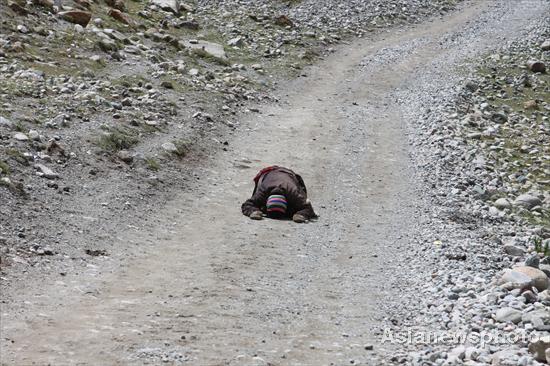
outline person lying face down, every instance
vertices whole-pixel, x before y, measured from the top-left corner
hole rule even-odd
[[[261,170],[254,179],[255,185],[252,197],[245,201],[242,205],[242,213],[252,219],[258,220],[262,219],[264,214],[271,218],[283,219],[284,218],[292,218],[294,222],[302,223],[310,219],[317,217],[310,202],[307,198],[307,190],[301,176],[287,168],[276,166],[271,166]]]

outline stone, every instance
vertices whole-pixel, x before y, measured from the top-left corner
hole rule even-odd
[[[48,8],[53,8],[54,6],[54,1],[52,0],[33,0],[33,2],[34,4]]]
[[[151,3],[157,6],[161,9],[167,11],[173,12],[175,14],[179,14],[180,10],[180,5],[179,1],[175,0],[152,0]]]
[[[522,315],[522,322],[525,323],[530,323],[534,324],[539,323],[546,324],[550,323],[550,309],[546,307],[540,309],[531,311]]]
[[[67,10],[69,11],[65,11],[58,13],[58,16],[62,19],[69,22],[81,25],[81,26],[86,27],[89,22],[91,19],[92,14],[89,12],[81,10]]]
[[[164,80],[166,81],[162,81],[160,85],[161,85],[161,87],[168,89],[174,89],[174,87],[171,81],[170,81]]]
[[[533,292],[529,290],[522,293],[522,297],[525,298],[526,303],[535,303],[538,299],[537,295]]]
[[[540,259],[538,255],[539,254],[534,254],[530,256],[525,260],[525,266],[536,268],[539,269]]]
[[[544,336],[534,340],[529,344],[528,349],[534,356],[537,361],[542,362],[546,362],[546,352],[550,347],[550,336]]]
[[[28,10],[27,10],[22,6],[18,4],[19,3],[13,1],[9,1],[8,4],[9,8],[19,15],[25,16],[28,14]]]
[[[134,158],[132,154],[128,151],[126,150],[122,150],[117,153],[117,157],[122,161],[127,164],[131,164],[132,163]]]
[[[498,309],[496,313],[495,318],[498,322],[508,323],[510,322],[516,324],[520,322],[522,318],[522,312],[513,308],[509,307],[505,307],[505,308]]]
[[[531,60],[526,63],[526,64],[530,71],[531,70],[532,72],[541,73],[545,73],[546,71],[546,65],[541,61]]]
[[[244,43],[242,38],[240,37],[236,37],[231,39],[227,42],[228,46],[233,47],[242,47]]]
[[[509,244],[503,246],[503,248],[505,253],[512,256],[522,256],[526,253],[525,252],[522,248]]]
[[[531,109],[535,110],[539,109],[538,104],[539,103],[535,100],[529,100],[525,102],[524,101],[523,108],[527,110]]]
[[[512,205],[508,199],[504,198],[498,198],[494,203],[494,205],[497,209],[502,210],[513,207],[512,206]]]
[[[178,151],[178,150],[174,143],[170,142],[165,142],[167,143],[162,144],[162,146],[161,146],[163,150],[169,153],[174,153]]]
[[[16,133],[13,137],[15,140],[20,141],[28,141],[29,139],[29,138],[26,134],[22,133]]]
[[[97,44],[102,51],[107,52],[112,52],[117,50],[118,48],[117,44],[114,40],[106,38],[101,38],[97,43]]]
[[[131,18],[126,14],[122,12],[118,9],[110,9],[108,13],[108,15],[112,17],[114,19],[122,23],[127,25],[131,25],[133,23]]]
[[[276,25],[285,27],[287,26],[291,27],[293,26],[293,22],[285,15],[280,15],[276,17],[274,21]]]
[[[549,51],[550,49],[550,39],[548,39],[544,41],[541,45],[541,49],[544,51]]]
[[[30,130],[28,134],[29,138],[32,140],[36,141],[40,141],[41,139],[40,134],[35,130]]]
[[[42,164],[35,164],[35,166],[34,166],[38,171],[37,173],[38,175],[47,179],[54,179],[59,178],[59,175],[51,170],[51,169]]]
[[[498,280],[497,283],[508,289],[525,288],[531,286],[533,281],[531,277],[521,272],[515,271],[511,269],[506,269],[502,274]]]
[[[200,29],[200,24],[196,21],[192,21],[186,20],[177,24],[177,27],[182,28],[190,29],[191,30],[196,31]]]
[[[199,40],[194,43],[193,40],[188,40],[183,42],[183,45],[187,48],[195,50],[200,50],[204,51],[208,55],[221,59],[228,59],[224,49],[223,45],[217,43]]]
[[[542,271],[536,268],[525,266],[520,266],[512,268],[512,272],[520,273],[525,275],[529,277],[532,281],[532,285],[536,287],[539,291],[543,291],[549,288],[549,280],[546,274]]]
[[[0,117],[0,126],[3,126],[11,128],[13,125],[13,123],[8,119],[1,116]]]
[[[523,207],[530,210],[531,209],[536,206],[540,206],[543,202],[538,197],[528,194],[522,194],[515,199],[514,204],[514,205]]]

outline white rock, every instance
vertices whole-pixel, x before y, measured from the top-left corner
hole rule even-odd
[[[49,179],[55,179],[59,177],[59,175],[49,168],[42,164],[35,164],[34,168],[35,167],[38,171],[37,174],[42,177]]]
[[[26,135],[22,133],[17,133],[13,136],[15,140],[22,141],[28,141],[29,139],[30,138]]]
[[[177,152],[177,148],[174,143],[170,142],[165,142],[167,143],[162,144],[162,148],[167,152],[172,153]]]
[[[205,52],[211,56],[221,59],[228,59],[224,49],[223,45],[217,43],[205,41],[200,40],[196,42],[187,40],[183,42],[186,47],[192,49],[201,49]]]
[[[175,0],[152,0],[151,3],[155,5],[164,10],[174,12],[172,13],[178,14],[180,10],[180,5],[179,1]]]
[[[512,207],[512,205],[508,199],[504,198],[500,198],[495,201],[494,206],[499,209],[502,210]]]

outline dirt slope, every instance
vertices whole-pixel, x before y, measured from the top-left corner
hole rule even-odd
[[[380,344],[381,330],[391,319],[385,318],[385,308],[399,306],[401,295],[415,293],[403,283],[394,283],[393,274],[403,269],[409,229],[420,222],[419,202],[414,193],[418,188],[408,156],[407,122],[400,113],[407,100],[396,102],[395,90],[414,87],[416,74],[432,67],[430,61],[448,51],[440,44],[495,4],[477,1],[457,13],[420,26],[388,32],[342,47],[332,56],[306,72],[307,77],[296,80],[281,90],[282,105],[262,108],[262,114],[242,121],[245,128],[231,142],[233,154],[214,156],[208,166],[196,170],[200,180],[195,190],[178,193],[168,205],[148,214],[150,225],[145,228],[129,225],[117,232],[110,257],[99,257],[96,263],[75,263],[73,271],[28,288],[13,288],[2,310],[2,364],[111,365],[159,364],[228,365],[327,365],[391,363],[397,346]],[[274,163],[291,167],[304,176],[320,220],[304,225],[273,221],[252,222],[239,214],[240,203],[252,192],[251,178],[259,168]],[[488,38],[479,40],[477,47],[482,50],[493,41]],[[520,17],[514,26],[519,27],[527,19]],[[513,32],[513,25],[501,32]]]

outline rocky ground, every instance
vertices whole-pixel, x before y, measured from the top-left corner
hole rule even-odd
[[[353,112],[345,105],[333,107],[350,118],[329,134],[346,135],[335,148],[379,168],[370,143],[381,130],[361,124],[366,119],[375,127],[378,118],[394,128],[386,119],[405,119],[416,180],[412,197],[399,197],[402,206],[418,206],[410,233],[403,234],[390,224],[378,223],[391,197],[382,189],[365,203],[376,204],[373,217],[345,216],[352,209],[320,207],[324,226],[294,233],[298,245],[287,250],[301,258],[311,237],[328,236],[319,249],[308,253],[307,272],[300,261],[281,258],[273,242],[264,242],[263,254],[276,259],[258,259],[225,237],[237,237],[239,244],[252,234],[249,226],[231,219],[232,232],[212,222],[204,244],[231,250],[204,262],[204,248],[168,261],[155,250],[143,249],[153,259],[124,269],[144,282],[143,288],[156,284],[141,269],[158,261],[178,271],[182,261],[192,269],[180,275],[189,283],[196,281],[192,266],[195,260],[231,281],[213,281],[211,272],[198,269],[207,294],[185,294],[181,303],[155,313],[156,321],[181,322],[181,307],[200,314],[207,309],[214,322],[201,333],[200,322],[193,323],[198,339],[189,338],[181,349],[171,342],[138,349],[132,357],[154,363],[162,359],[178,365],[212,349],[206,336],[215,332],[220,338],[244,298],[250,313],[239,315],[253,336],[262,335],[266,344],[249,346],[257,352],[248,364],[279,356],[265,350],[286,348],[256,320],[281,321],[292,337],[297,333],[286,325],[297,319],[309,325],[326,307],[325,290],[331,299],[346,291],[352,312],[335,311],[338,321],[353,330],[365,304],[354,306],[371,284],[352,282],[364,275],[360,265],[343,264],[373,256],[383,258],[374,271],[392,270],[386,285],[393,290],[384,298],[386,315],[375,333],[377,338],[410,335],[413,339],[387,352],[375,341],[343,349],[340,360],[381,364],[446,365],[538,365],[550,363],[550,289],[550,144],[548,67],[550,34],[544,2],[523,2],[524,11],[513,2],[501,1],[452,32],[440,28],[442,39],[426,34],[374,51],[357,66],[348,62],[362,78],[348,97],[345,87],[335,88],[341,95],[332,101],[319,87],[310,93],[333,103],[354,98],[372,103]],[[368,37],[391,25],[422,21],[426,15],[448,11],[453,4],[445,1],[358,2],[338,1],[294,1],[266,3],[255,1],[200,1],[194,4],[121,2],[109,4],[79,2],[69,5],[91,14],[85,28],[55,5],[44,0],[35,4],[0,3],[0,10],[13,16],[0,22],[0,192],[2,196],[0,238],[4,289],[19,281],[17,276],[60,268],[53,263],[69,260],[95,276],[97,264],[89,259],[116,253],[117,232],[135,230],[155,215],[150,208],[178,212],[164,207],[163,200],[177,190],[193,190],[204,176],[219,189],[232,185],[214,180],[221,166],[203,176],[190,169],[217,151],[232,153],[233,140],[245,132],[262,139],[253,125],[240,130],[241,117],[263,112],[249,102],[276,101],[270,90],[284,91],[284,77],[308,75],[306,65],[340,49],[335,44],[356,37]],[[118,275],[115,269],[106,286],[89,291],[103,301],[77,302],[72,316],[43,307],[52,330],[31,316],[37,339],[52,336],[94,349],[82,332],[71,334],[74,324],[120,326],[115,342],[133,337],[123,333],[130,321],[150,319],[149,312],[100,317],[123,303],[108,304],[115,297],[137,301],[123,291],[135,284],[130,275]],[[334,246],[352,223],[359,240],[408,242],[389,258],[364,246]],[[285,135],[268,124],[261,127],[299,143],[308,139],[332,142],[321,128]],[[340,204],[350,199],[325,187],[327,178],[315,178],[312,192],[323,192]],[[301,351],[306,363],[327,346],[308,339]],[[343,156],[319,154],[323,172],[341,172],[326,161]],[[15,357],[28,337],[11,337],[10,354]],[[277,274],[248,269],[249,263],[263,263],[259,270],[286,263]],[[359,168],[347,158],[338,161],[348,176]],[[357,96],[366,84],[385,97]],[[346,272],[352,283],[331,281],[333,273]],[[363,189],[345,180],[343,187],[354,195]],[[251,285],[241,293],[231,285],[243,279]],[[232,169],[245,169],[253,162],[242,158]],[[9,333],[14,334],[24,310],[20,309]],[[219,206],[218,221],[224,221],[222,203],[205,194]],[[219,318],[218,303],[225,306],[230,316]],[[379,87],[368,75],[380,77],[389,84]],[[160,301],[142,296],[151,310]],[[227,299],[208,298],[229,289]],[[301,168],[314,177],[313,167],[304,163]],[[347,331],[343,337],[354,343],[356,334]],[[390,166],[396,150],[385,151]],[[514,24],[519,19],[532,19],[531,25]],[[306,293],[306,304],[291,296]],[[331,185],[342,188],[340,180],[331,176]],[[422,70],[414,60],[430,62]],[[394,67],[398,80],[391,79],[389,68]],[[258,229],[264,239],[272,232]],[[388,169],[395,175],[400,164]],[[178,233],[196,232],[187,227]],[[174,254],[181,243],[172,243]],[[494,36],[497,44],[486,44]]]
[[[455,76],[453,86],[442,88],[432,100],[421,100],[411,105],[410,114],[415,117],[418,109],[426,110],[422,119],[411,121],[410,142],[417,147],[413,152],[419,178],[425,182],[426,190],[421,193],[431,205],[425,209],[427,214],[424,225],[418,226],[408,265],[412,268],[433,268],[430,272],[403,279],[414,284],[425,282],[420,293],[423,304],[419,314],[417,304],[407,305],[416,312],[409,321],[394,328],[412,338],[412,353],[396,358],[407,364],[424,365],[534,365],[550,363],[550,294],[549,290],[550,262],[550,92],[549,77],[545,70],[550,54],[550,28],[546,21],[534,23],[515,38],[481,58],[475,57],[462,65],[462,76]],[[427,94],[450,77],[446,69],[439,74],[428,74],[426,83],[418,87]],[[466,31],[450,41],[455,45],[467,45],[470,40]]]

